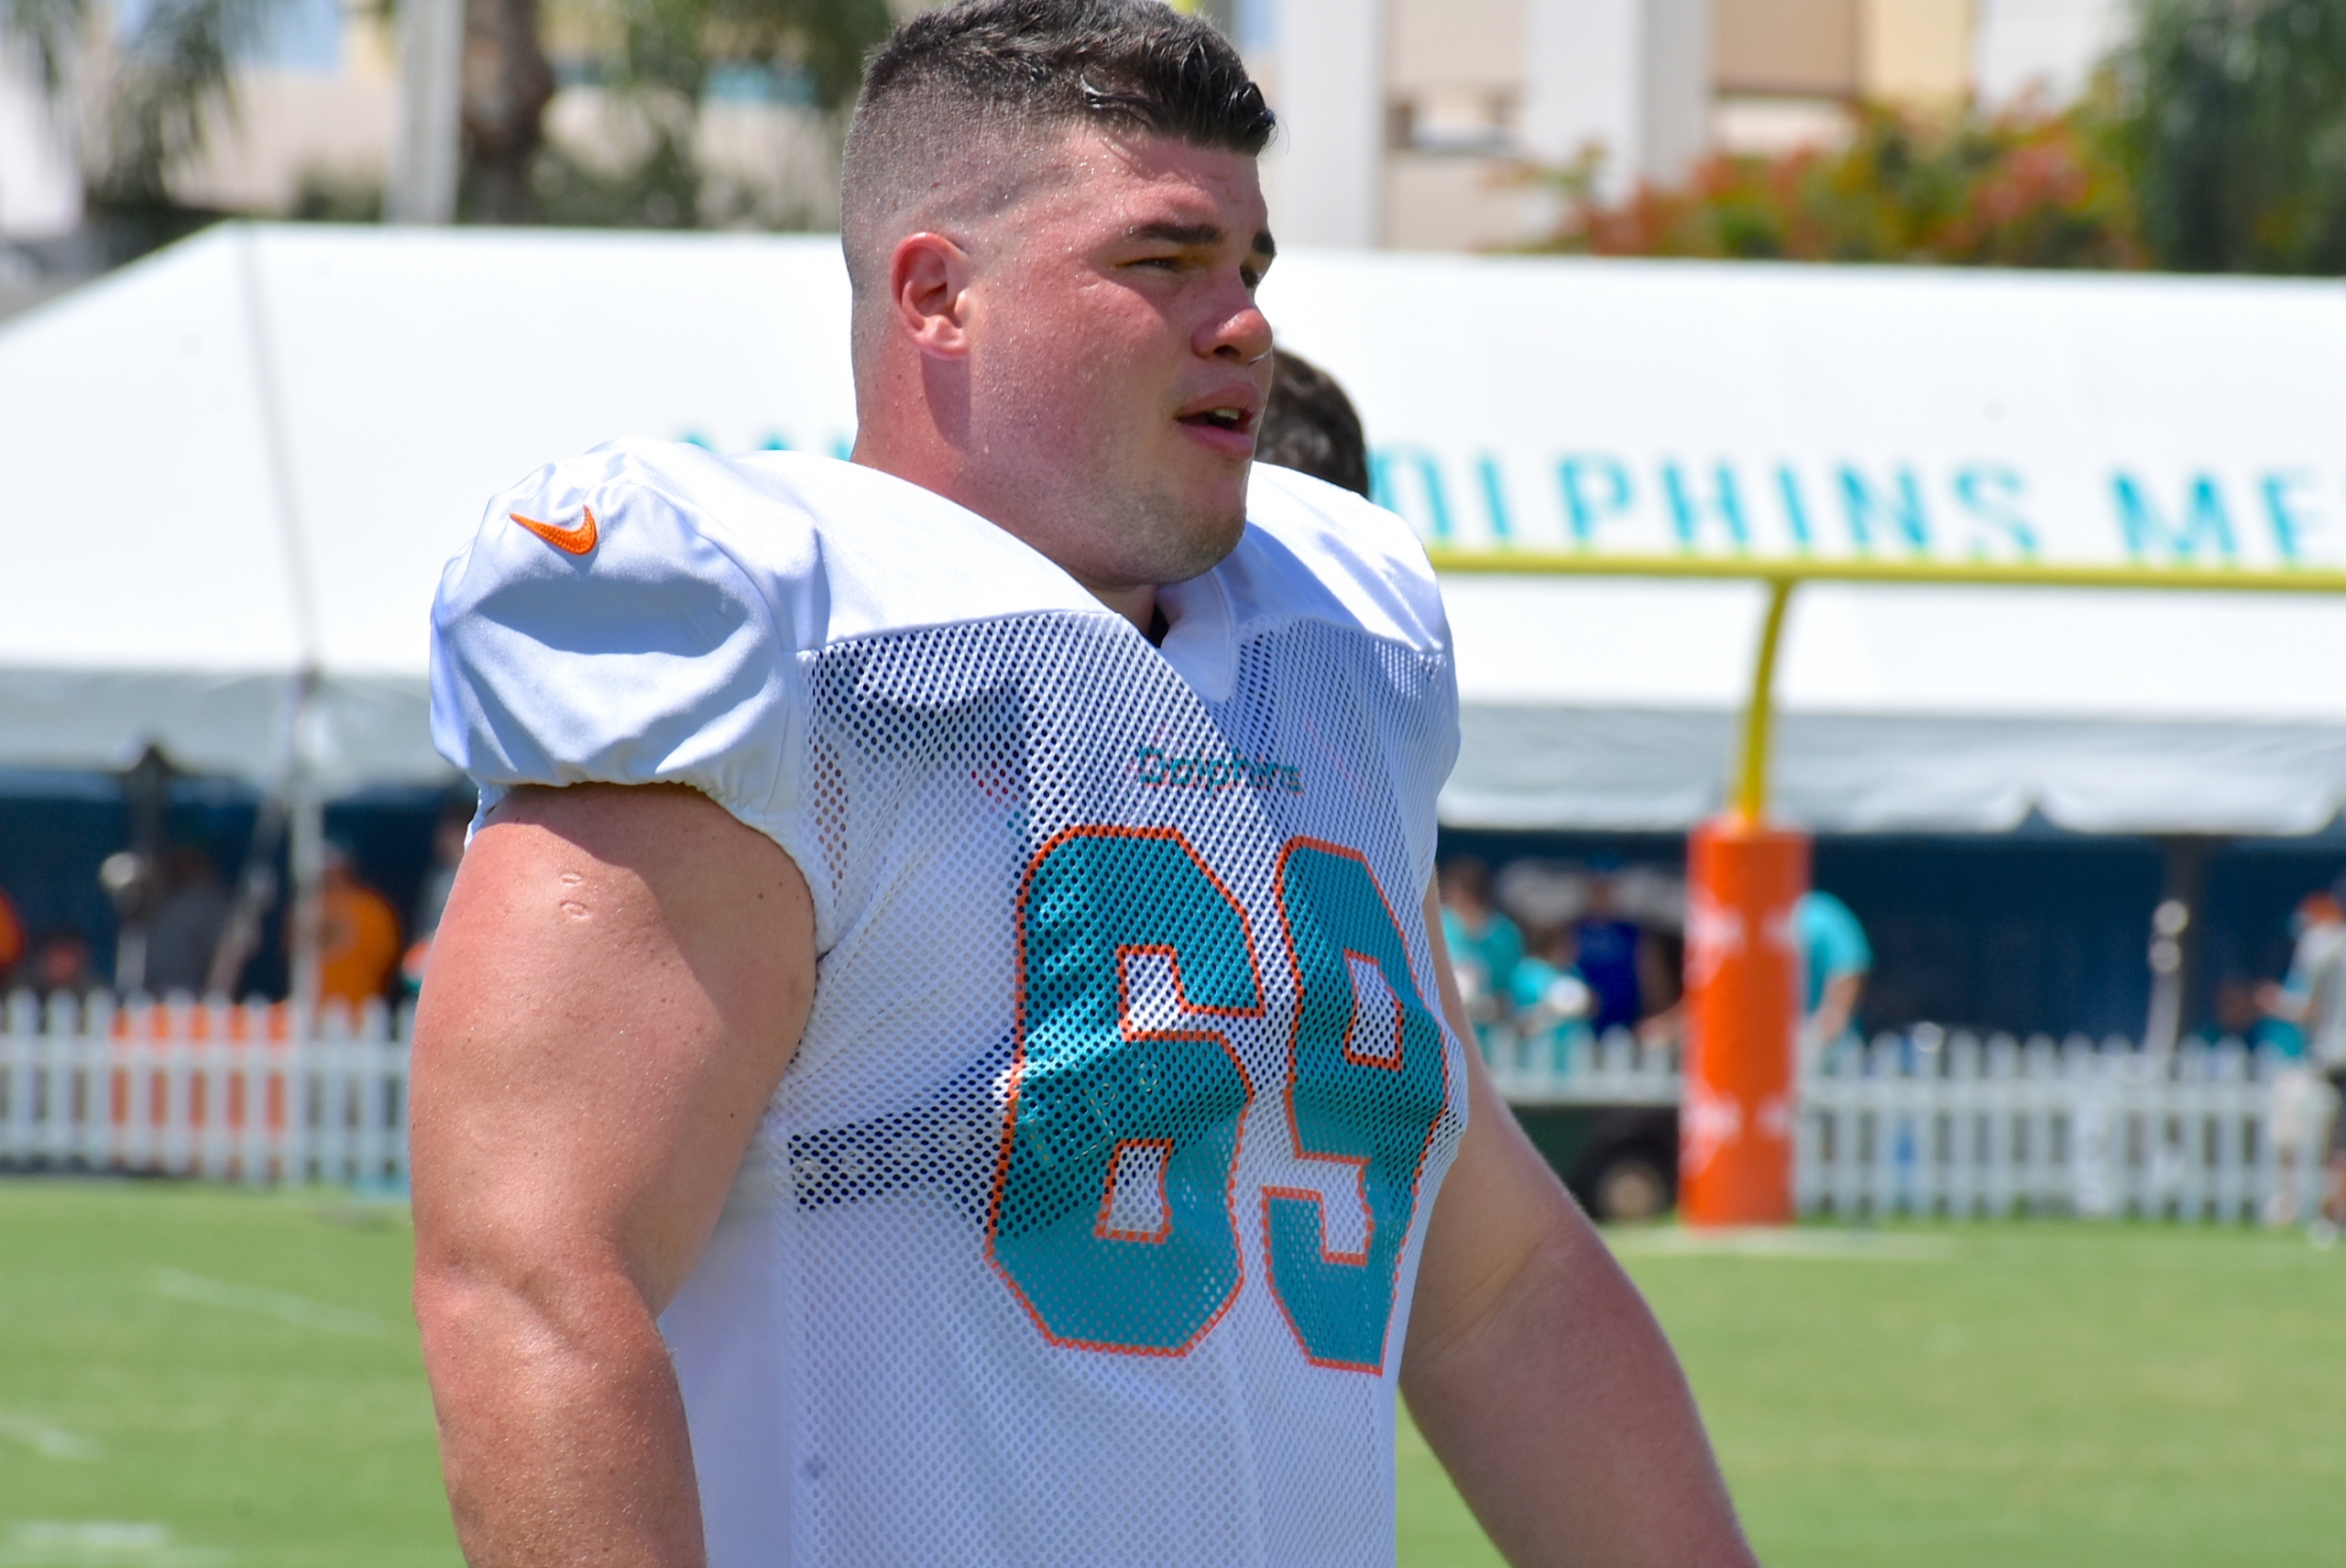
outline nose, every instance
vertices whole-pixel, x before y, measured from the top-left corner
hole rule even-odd
[[[1243,297],[1233,307],[1223,311],[1202,331],[1198,350],[1207,357],[1228,359],[1249,365],[1263,359],[1271,353],[1274,342],[1272,327],[1265,314],[1250,297]]]

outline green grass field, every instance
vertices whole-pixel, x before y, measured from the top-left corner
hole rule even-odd
[[[1792,1232],[1759,1252],[1698,1246],[1676,1230],[1619,1233],[1614,1239],[1681,1348],[1761,1555],[1777,1568],[1894,1564],[2065,1568],[2336,1562],[2346,1536],[2346,1401],[2336,1391],[2346,1344],[2346,1252],[2316,1253],[2296,1235],[2120,1225],[2018,1225]],[[396,1208],[184,1187],[0,1181],[0,1568],[367,1568],[457,1562],[437,1484],[429,1409],[405,1299],[409,1234]],[[1425,1568],[1496,1563],[1422,1443],[1406,1433],[1401,1463],[1402,1563]]]

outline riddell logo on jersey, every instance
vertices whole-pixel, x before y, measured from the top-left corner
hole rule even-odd
[[[1143,745],[1137,748],[1135,778],[1146,787],[1189,788],[1214,791],[1229,788],[1278,789],[1296,794],[1306,793],[1299,767],[1268,759],[1250,759],[1233,755],[1221,757],[1173,756],[1160,747]]]

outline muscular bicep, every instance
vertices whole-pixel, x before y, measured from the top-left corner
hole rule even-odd
[[[795,864],[773,843],[690,789],[590,785],[516,791],[477,833],[451,891],[417,1017],[411,1121],[419,1266],[517,1285],[582,1272],[624,1271],[654,1313],[675,1293],[706,1243],[762,1111],[795,1049],[813,991],[812,905]]]

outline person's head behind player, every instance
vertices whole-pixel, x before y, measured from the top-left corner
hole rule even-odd
[[[1257,443],[1256,460],[1294,469],[1368,497],[1372,489],[1364,428],[1356,411],[1337,379],[1299,356],[1279,349],[1274,354],[1275,374]]]
[[[1243,529],[1246,477],[1270,373],[1270,330],[1252,297],[1273,250],[1254,161],[1275,122],[1233,49],[1207,25],[1153,0],[970,0],[912,18],[872,55],[846,143],[842,234],[855,301],[854,353],[860,425],[856,457],[959,501],[1025,538],[1110,602],[1206,571],[1235,544]]]

